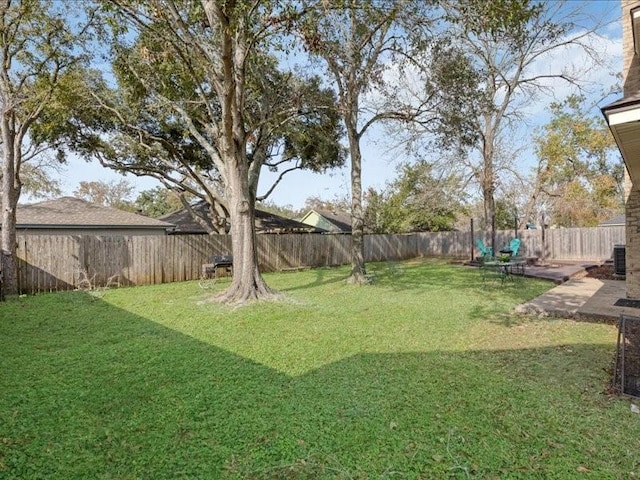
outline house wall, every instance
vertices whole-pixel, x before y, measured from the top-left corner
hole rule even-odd
[[[300,221],[309,225],[311,225],[323,229],[330,232],[340,232],[340,230],[332,223],[326,220],[325,218],[314,211],[312,211]]]
[[[627,200],[625,205],[626,221],[626,281],[627,297],[640,299],[640,186],[634,184],[627,192]],[[631,15],[631,9],[640,5],[640,0],[621,0],[622,12],[623,54],[623,92],[625,97],[640,93],[640,60],[635,53]],[[628,174],[625,183],[631,183]]]

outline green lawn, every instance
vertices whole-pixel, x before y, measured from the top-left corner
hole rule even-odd
[[[553,286],[547,282],[531,281],[484,285],[475,269],[433,261],[403,263],[394,269],[385,264],[371,264],[376,282],[368,287],[346,285],[347,268],[265,275],[269,284],[286,294],[285,302],[256,304],[235,309],[201,301],[208,295],[196,282],[112,290],[93,294],[71,292],[19,298],[0,305],[0,479],[82,479],[281,478],[285,479],[540,478],[633,478],[640,473],[640,416],[630,412],[630,400],[605,396],[615,348],[616,330],[612,325],[512,316],[511,308]]]

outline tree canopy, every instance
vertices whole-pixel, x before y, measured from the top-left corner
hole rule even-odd
[[[527,106],[552,91],[551,84],[560,82],[578,87],[584,82],[588,67],[597,63],[596,53],[587,40],[600,25],[584,28],[580,21],[585,16],[577,4],[573,8],[570,2],[540,2],[521,0],[501,0],[489,2],[481,0],[457,0],[443,2],[448,27],[447,35],[463,49],[478,80],[476,100],[477,114],[473,146],[460,160],[470,178],[480,189],[484,205],[484,220],[488,226],[496,214],[496,193],[502,177],[517,171],[513,167],[517,148],[510,144],[515,132],[526,119]],[[595,60],[589,65],[575,65],[570,62],[551,64],[545,69],[536,68],[558,52],[566,51],[569,47],[573,47]],[[464,131],[465,139],[469,139],[469,132]],[[492,243],[495,243],[495,232],[492,232]],[[510,155],[504,155],[505,150],[510,150]]]
[[[96,181],[81,181],[73,193],[77,197],[95,204],[112,207],[130,211],[134,209],[132,203],[131,199],[134,192],[134,185],[123,179],[118,181],[113,180],[109,181],[98,180]]]
[[[623,163],[617,155],[615,142],[602,117],[595,117],[588,113],[583,96],[572,95],[563,101],[554,103],[550,107],[552,118],[534,137],[538,161],[534,171],[533,188],[527,211],[528,216],[533,216],[534,207],[545,210],[547,219],[558,226],[593,226],[623,211]]]
[[[414,164],[403,164],[399,166],[397,178],[389,183],[383,192],[378,192],[373,189],[369,189],[366,196],[365,223],[368,231],[375,233],[403,233],[425,231],[448,231],[453,229],[457,219],[465,210],[460,179],[453,176],[438,178],[434,176],[434,168],[429,163],[422,161]]]

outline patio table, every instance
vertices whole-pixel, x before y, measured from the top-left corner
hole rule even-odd
[[[516,260],[510,260],[506,262],[502,261],[487,261],[482,264],[481,269],[483,269],[483,282],[486,278],[486,274],[487,270],[493,270],[499,274],[502,282],[506,279],[513,280],[513,275],[515,274],[520,276],[524,276],[526,261],[523,259],[518,259]]]

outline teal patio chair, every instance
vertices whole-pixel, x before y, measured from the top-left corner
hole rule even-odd
[[[511,261],[513,264],[512,269],[512,273],[525,277],[526,258],[518,256],[519,250],[521,246],[521,240],[517,238],[513,238],[510,243],[509,248],[512,251],[511,256]]]
[[[477,239],[476,244],[477,247],[480,252],[481,257],[493,257],[493,248],[489,246],[485,246],[483,240],[481,239]]]
[[[515,238],[510,241],[509,248],[510,251],[511,249],[511,256],[514,257],[518,256],[518,252],[521,245],[521,241],[519,238]]]

